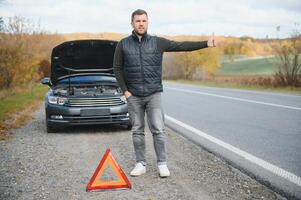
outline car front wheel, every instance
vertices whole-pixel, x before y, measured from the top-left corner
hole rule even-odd
[[[127,126],[126,124],[127,130],[131,130],[132,129],[132,125],[131,124],[127,124]]]
[[[51,126],[47,125],[46,124],[46,129],[47,133],[56,133],[57,131],[57,129]]]
[[[54,127],[49,125],[47,121],[47,116],[46,118],[46,129],[47,133],[56,133],[57,131],[58,130]]]

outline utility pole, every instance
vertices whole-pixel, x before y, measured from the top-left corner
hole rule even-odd
[[[276,37],[278,41],[279,38],[280,26],[277,26],[276,29]]]

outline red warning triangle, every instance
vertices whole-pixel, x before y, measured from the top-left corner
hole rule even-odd
[[[86,191],[98,189],[107,189],[126,188],[131,188],[131,184],[127,178],[125,174],[114,158],[110,150],[111,149],[107,149],[103,157],[95,171],[86,188]],[[103,173],[108,166],[110,166],[117,178],[117,180],[105,181],[100,179],[102,178]]]

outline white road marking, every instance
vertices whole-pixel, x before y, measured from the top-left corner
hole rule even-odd
[[[250,90],[234,88],[227,88],[217,87],[203,86],[199,86],[187,83],[182,83],[178,85],[183,85],[193,87],[197,89],[202,88],[218,91],[222,91],[239,92],[246,93],[257,94],[264,95],[275,96],[292,97],[297,98],[301,98],[301,95],[299,94],[290,93],[292,94],[279,93],[270,91],[260,91]],[[168,84],[175,85],[178,83],[174,83],[171,81],[165,81]]]
[[[241,101],[246,102],[259,104],[272,106],[296,110],[301,110],[301,108],[299,107],[289,106],[277,104],[270,103],[259,101],[252,100],[241,98],[234,97],[221,95],[214,94],[203,92],[194,91],[192,90],[182,89],[171,87],[168,87],[170,86],[164,88],[169,89],[184,92],[188,93],[199,94],[203,95],[212,96],[216,97],[229,99]]]
[[[197,129],[178,120],[167,115],[165,115],[165,119],[166,119],[190,131],[198,135],[199,136],[204,138],[232,152],[257,165],[279,176],[284,178],[289,181],[296,184],[296,185],[301,186],[301,177],[298,176],[281,168],[270,163],[253,155],[246,152],[220,140],[208,134]]]

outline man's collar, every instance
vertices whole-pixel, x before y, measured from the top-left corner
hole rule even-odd
[[[139,39],[135,31],[133,29],[132,33],[132,37],[134,37],[138,42],[139,40]],[[147,37],[148,35],[146,31],[142,36],[141,39],[142,42],[142,39]]]

